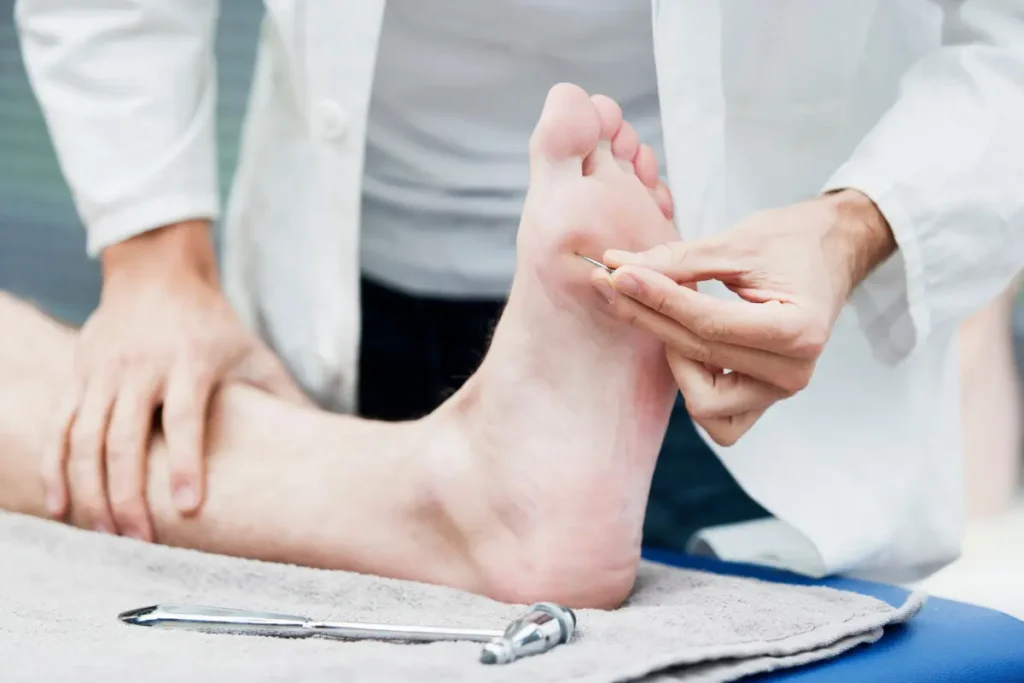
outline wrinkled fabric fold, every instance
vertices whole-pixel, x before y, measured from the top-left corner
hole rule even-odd
[[[924,599],[915,593],[900,609],[863,595],[826,588],[778,584],[644,563],[634,594],[624,607],[614,611],[578,610],[578,634],[570,644],[508,665],[487,667],[478,663],[479,643],[436,643],[424,645],[276,638],[161,630],[123,624],[116,618],[120,612],[157,603],[172,602],[301,614],[320,619],[501,629],[524,609],[447,588],[348,573],[257,562],[147,544],[74,529],[46,521],[0,513],[0,582],[5,588],[0,610],[0,659],[4,681],[74,680],[86,683],[144,678],[148,683],[246,681],[439,681],[456,680],[605,682],[647,680],[714,683],[839,656],[850,648],[882,638],[885,626],[911,618]]]

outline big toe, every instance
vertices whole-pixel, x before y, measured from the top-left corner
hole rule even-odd
[[[553,86],[549,92],[539,119],[530,140],[531,172],[535,177],[553,172],[568,172],[578,176],[582,174],[583,160],[595,150],[601,133],[601,118],[586,91],[575,85],[563,83]]]

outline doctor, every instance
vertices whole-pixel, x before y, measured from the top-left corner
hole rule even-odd
[[[110,514],[110,530],[146,536],[142,456],[152,405],[162,403],[178,505],[187,512],[202,503],[202,415],[213,385],[239,379],[302,401],[284,367],[323,406],[392,420],[427,412],[475,364],[513,272],[515,226],[527,183],[525,141],[549,85],[564,79],[615,98],[644,141],[665,159],[678,229],[695,245],[605,257],[645,265],[593,283],[613,287],[610,307],[671,342],[677,378],[694,402],[696,373],[705,373],[698,419],[729,474],[716,483],[715,460],[681,411],[668,435],[648,514],[649,540],[675,542],[689,535],[727,559],[772,563],[814,574],[838,571],[896,579],[917,577],[952,559],[958,551],[962,517],[955,347],[957,323],[1002,291],[1022,265],[1024,134],[1024,22],[1018,1],[709,3],[692,0],[606,3],[448,0],[336,3],[268,0],[241,159],[226,219],[223,281],[216,272],[208,225],[219,216],[215,171],[212,39],[217,4],[209,0],[126,0],[115,7],[95,0],[19,0],[18,18],[28,69],[89,236],[89,251],[104,262],[104,298],[81,335],[76,386],[54,429],[53,461],[67,459],[71,496]],[[720,398],[727,386],[759,386],[757,400]],[[661,309],[662,317],[640,321],[630,296]],[[702,281],[700,296],[667,281]],[[720,379],[716,365],[738,370]]]

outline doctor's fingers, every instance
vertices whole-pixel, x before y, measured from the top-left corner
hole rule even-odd
[[[115,385],[108,374],[96,376],[87,384],[70,426],[68,437],[67,474],[71,512],[77,524],[85,528],[105,533],[115,533],[115,527],[108,503],[105,470],[105,444],[109,421],[116,396]]]
[[[175,507],[183,514],[193,513],[200,508],[205,494],[205,456],[206,426],[211,394],[224,375],[221,369],[197,362],[182,361],[177,364],[168,378],[162,414],[163,428],[169,451],[171,494]]]
[[[794,358],[815,359],[820,355],[828,336],[829,328],[795,304],[773,301],[758,303],[744,300],[723,299],[700,292],[694,287],[678,283],[694,280],[676,280],[648,268],[626,265],[609,276],[615,290],[639,302],[684,326],[710,342],[718,342],[758,349]]]
[[[43,454],[42,465],[42,476],[44,484],[45,502],[48,514],[55,519],[60,519],[66,514],[69,503],[69,495],[66,466],[69,446],[69,435],[81,398],[81,390],[78,383],[64,396],[53,414],[54,419]]]
[[[118,533],[145,541],[153,541],[153,534],[146,496],[147,460],[153,416],[162,385],[158,375],[141,371],[128,373],[114,404],[106,441],[106,479],[111,511],[117,526]]]
[[[806,387],[814,368],[814,361],[787,357],[768,351],[720,342],[708,341],[671,319],[626,296],[614,296],[611,304],[606,304],[611,314],[620,320],[656,336],[681,355],[702,364],[714,365],[738,372],[778,388],[786,395],[792,395]]]
[[[777,388],[738,372],[725,373],[717,369],[712,369],[685,357],[669,348],[667,352],[667,358],[674,377],[686,403],[688,413],[695,419],[716,419],[729,417],[757,410],[763,410],[785,397],[784,393]]]
[[[756,422],[770,405],[777,400],[777,390],[754,380],[746,379],[759,385],[753,387],[745,382],[726,379],[738,373],[723,374],[712,371],[698,363],[676,353],[669,349],[667,354],[670,367],[686,403],[687,410],[694,422],[705,430],[716,444],[727,447],[736,443]]]

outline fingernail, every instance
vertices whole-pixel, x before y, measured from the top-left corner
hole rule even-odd
[[[635,277],[627,273],[623,273],[614,277],[614,285],[615,289],[629,296],[635,296],[639,290],[639,284]]]
[[[183,511],[191,511],[196,506],[196,495],[190,484],[184,484],[177,487],[174,494],[174,501],[176,506]]]
[[[610,304],[614,302],[614,290],[609,282],[604,279],[592,281],[593,288],[600,294],[600,296]]]
[[[99,533],[106,534],[112,534],[113,532],[109,526],[104,523],[100,522],[95,525],[94,530]]]

